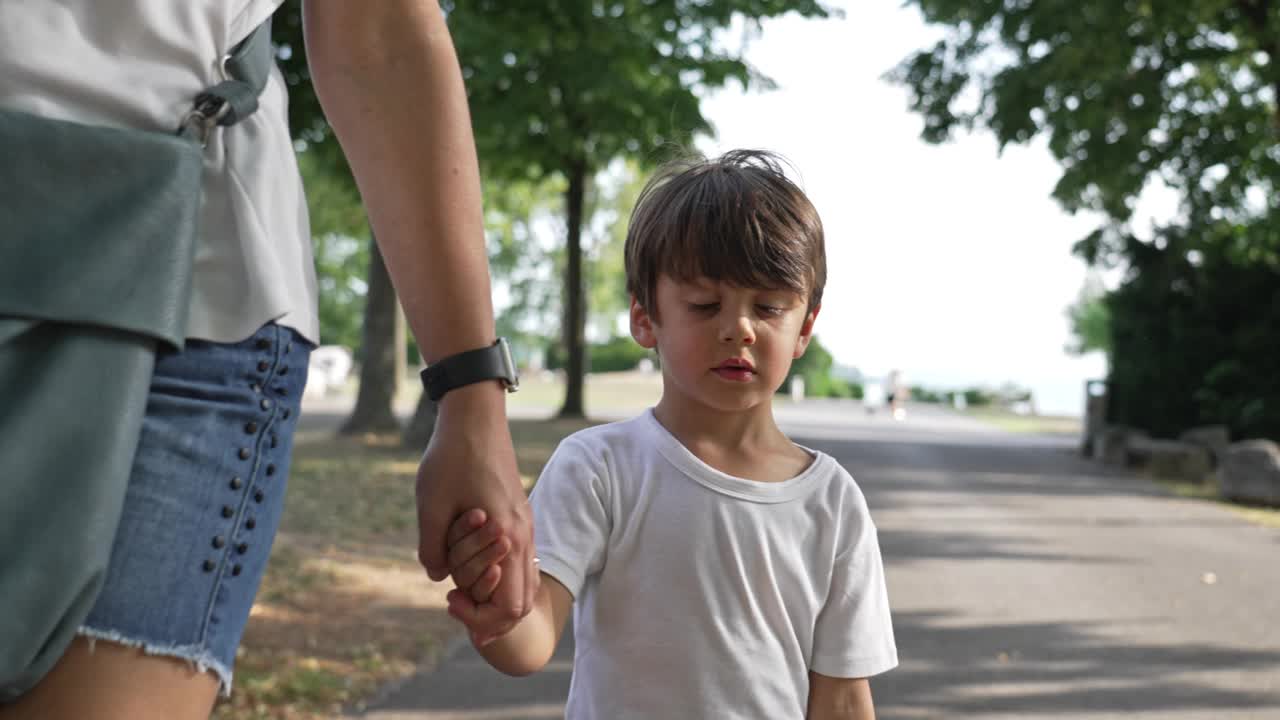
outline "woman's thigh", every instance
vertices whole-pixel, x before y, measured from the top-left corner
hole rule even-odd
[[[0,720],[176,720],[208,720],[219,689],[220,679],[212,673],[199,671],[186,662],[169,657],[145,654],[141,649],[105,642],[95,642],[79,636],[51,672],[33,689],[11,705],[0,705]]]
[[[103,589],[79,633],[81,637],[46,680],[28,695],[34,703],[60,686],[95,708],[92,717],[106,717],[106,703],[145,697],[159,704],[168,694],[155,692],[158,683],[208,711],[214,697],[207,689],[230,691],[235,654],[267,561],[282,510],[294,434],[311,346],[292,330],[271,323],[243,342],[229,344],[191,341],[181,353],[165,353],[158,357],[130,482]],[[184,717],[176,705],[169,717]]]

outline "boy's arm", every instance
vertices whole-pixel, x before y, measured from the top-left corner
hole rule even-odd
[[[558,643],[572,607],[573,597],[563,585],[550,575],[543,573],[538,592],[535,597],[532,611],[505,634],[487,643],[473,635],[473,641],[478,651],[492,667],[508,675],[524,676],[541,670],[550,659]],[[476,605],[463,591],[456,590],[449,593],[449,613],[471,629],[471,620],[476,612]]]
[[[810,688],[806,720],[874,720],[875,714],[868,678],[837,678],[810,671]]]

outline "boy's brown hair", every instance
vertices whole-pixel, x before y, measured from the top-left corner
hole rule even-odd
[[[787,289],[808,297],[808,313],[820,304],[826,277],[824,234],[818,213],[806,196],[786,175],[779,157],[766,151],[733,150],[716,159],[693,158],[668,162],[646,183],[631,214],[625,246],[627,290],[652,317],[658,319],[655,294],[658,276],[665,273],[681,283],[703,278],[736,286]]]

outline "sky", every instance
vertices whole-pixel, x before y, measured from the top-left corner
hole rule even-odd
[[[1040,413],[1078,415],[1083,410],[1084,380],[1105,376],[1105,361],[1099,353],[1076,359],[1063,350],[1072,339],[1065,313],[1084,283],[1086,265],[1071,253],[1072,245],[1099,224],[1097,216],[1066,214],[1049,195],[1061,171],[1042,143],[1006,147],[1001,155],[991,134],[979,130],[935,147],[919,139],[922,120],[908,109],[908,92],[881,79],[904,57],[935,42],[942,31],[925,25],[914,8],[901,8],[897,0],[849,0],[844,19],[808,20],[790,16],[767,22],[746,50],[747,61],[778,84],[778,90],[743,92],[735,86],[710,95],[702,106],[718,136],[697,146],[710,155],[741,146],[778,151],[797,167],[800,182],[822,216],[827,238],[828,280],[815,334],[841,364],[854,366],[873,378],[899,368],[907,382],[941,388],[1013,382],[1033,390]]]

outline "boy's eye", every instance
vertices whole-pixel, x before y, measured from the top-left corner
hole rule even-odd
[[[767,316],[776,316],[781,314],[784,312],[783,308],[777,306],[762,304],[756,306],[758,311]]]
[[[719,303],[711,302],[713,303],[689,303],[690,310],[700,313],[704,313],[713,312],[718,309]]]

